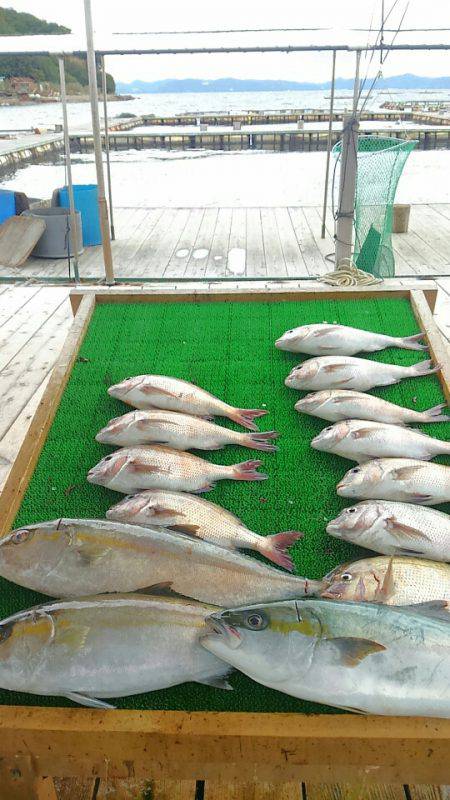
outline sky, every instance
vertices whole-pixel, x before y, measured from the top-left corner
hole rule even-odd
[[[244,28],[291,27],[324,27],[333,29],[328,35],[333,43],[346,44],[344,28],[364,27],[378,29],[382,0],[321,0],[320,4],[296,0],[280,0],[270,4],[262,0],[230,0],[220,4],[203,0],[172,0],[166,3],[154,3],[148,0],[92,0],[94,34],[139,32]],[[117,80],[129,82],[135,79],[150,81],[168,78],[267,78],[319,82],[330,79],[331,54],[266,54],[226,54],[155,56],[108,56],[107,68]],[[84,0],[57,3],[53,0],[7,0],[5,6],[65,25],[78,34],[84,34]],[[427,76],[450,75],[450,52],[391,52],[382,68],[385,76],[408,72]],[[450,14],[448,0],[410,0],[403,28],[450,28]],[[337,76],[350,77],[354,74],[354,56],[350,54],[337,54]],[[398,24],[407,0],[398,0],[388,24],[395,28]],[[369,66],[368,57],[362,64],[362,74],[374,75],[380,66],[376,54]],[[418,34],[423,41],[434,35],[434,41],[450,42],[450,30],[437,34]],[[303,34],[305,43],[314,43],[315,33]],[[397,41],[413,41],[413,35],[405,33]],[[133,35],[126,38],[129,46],[133,47]],[[387,10],[395,0],[385,0]],[[360,34],[365,44],[368,34]],[[387,42],[394,34],[386,34]],[[211,43],[218,40],[211,34]]]

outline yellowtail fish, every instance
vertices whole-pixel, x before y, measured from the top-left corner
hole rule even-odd
[[[390,347],[396,347],[411,350],[428,350],[427,346],[419,341],[424,338],[425,334],[421,333],[405,337],[395,337],[337,324],[320,323],[318,324],[308,324],[286,331],[275,343],[277,348],[295,353],[303,353],[311,355],[344,355],[351,356],[361,352],[374,352]]]
[[[204,627],[204,619],[215,607],[183,599],[172,599],[129,594],[119,594],[50,602],[15,614],[0,622],[0,686],[4,689],[40,695],[62,696],[82,705],[98,708],[114,708],[99,698],[116,698],[161,689],[191,681],[222,688],[231,688],[226,682],[229,666],[204,650],[197,641]]]
[[[377,397],[361,392],[344,389],[331,389],[308,394],[296,402],[295,407],[297,411],[325,419],[332,422],[350,419],[371,420],[399,425],[407,425],[415,423],[429,423],[446,421],[450,420],[450,416],[442,413],[448,406],[444,403],[422,412],[402,407]]]
[[[383,458],[369,461],[348,471],[343,478],[337,485],[337,494],[343,497],[367,499],[377,499],[394,500],[425,505],[433,505],[450,501],[450,467],[419,460],[404,458]]]
[[[412,606],[391,606],[367,603],[350,603],[311,598],[270,604],[262,604],[214,613],[207,621],[208,631],[201,639],[201,644],[209,651],[263,685],[302,699],[361,713],[450,718],[450,615],[441,601]]]
[[[300,532],[290,531],[264,536],[249,530],[236,516],[225,509],[204,499],[189,494],[159,490],[150,490],[136,495],[130,495],[106,512],[106,518],[120,522],[148,526],[161,526],[170,530],[192,536],[231,550],[243,548],[257,551],[273,562],[291,571],[294,563],[286,550],[304,535]]]
[[[317,450],[332,453],[361,463],[375,458],[396,457],[405,456],[421,460],[429,460],[439,455],[450,454],[450,442],[443,441],[429,436],[421,432],[395,425],[366,420],[357,420],[353,419],[336,423],[332,426],[324,428],[311,442],[311,447]]]
[[[378,500],[367,500],[349,508],[344,509],[338,517],[328,523],[326,530],[330,535],[386,555],[406,555],[446,562],[450,562],[450,519],[448,515],[434,509],[407,503]]]
[[[440,365],[434,367],[431,361],[422,361],[412,366],[406,367],[345,356],[323,356],[307,360],[293,369],[285,381],[286,386],[299,390],[350,389],[361,391],[366,391],[378,386],[384,386],[397,383],[406,378],[429,375],[439,371]]]
[[[436,600],[450,601],[450,565],[418,558],[381,555],[338,566],[323,578],[325,586],[320,596],[335,599],[362,602],[379,602],[391,605],[409,605]]]
[[[255,602],[261,598],[267,601],[296,597],[318,592],[322,587],[322,583],[291,575],[243,554],[223,548],[211,543],[158,527],[144,527],[105,520],[61,519],[29,525],[13,531],[0,539],[0,575],[6,579],[47,595],[58,597],[72,597],[109,592],[134,592],[158,584],[169,584],[178,593],[204,602],[230,606],[244,602]]]
[[[215,464],[188,453],[161,446],[142,445],[121,449],[105,457],[88,472],[87,479],[90,483],[102,485],[110,489],[127,494],[153,488],[193,492],[205,492],[214,488],[215,482],[222,479],[253,481],[266,480],[268,475],[256,471],[262,462],[257,460],[248,461],[229,466]]]
[[[250,430],[257,431],[253,420],[267,414],[266,410],[236,408],[224,402],[208,392],[187,381],[171,377],[159,375],[142,375],[128,378],[108,389],[109,395],[139,409],[162,409],[200,416],[209,419],[216,416],[226,417]]]
[[[120,446],[142,445],[152,443],[166,445],[178,450],[188,450],[192,449],[211,450],[221,449],[226,445],[237,445],[263,451],[273,452],[279,449],[272,443],[279,435],[274,431],[251,433],[237,432],[197,417],[177,412],[140,410],[113,419],[94,437],[100,442]]]

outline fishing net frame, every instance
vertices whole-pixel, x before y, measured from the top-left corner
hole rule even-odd
[[[355,244],[353,254],[353,261],[358,268],[380,279],[395,277],[395,260],[392,244],[393,208],[398,183],[409,155],[417,144],[417,140],[410,140],[368,135],[358,137],[357,170],[354,215]],[[342,145],[341,141],[334,146],[332,151],[337,167],[341,159]]]

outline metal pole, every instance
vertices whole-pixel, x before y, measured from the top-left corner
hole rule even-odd
[[[106,159],[107,175],[108,189],[109,207],[110,223],[111,239],[115,241],[115,234],[113,212],[112,187],[110,161],[109,136],[108,122],[107,99],[107,86],[106,77],[105,58],[102,54],[101,59],[102,85],[104,116],[104,135]]]
[[[94,49],[91,4],[90,0],[84,0],[85,21],[87,45],[87,61],[92,121],[94,149],[98,190],[98,200],[104,264],[107,284],[114,284],[114,273],[110,237],[107,202],[106,202],[102,155],[101,134],[98,104],[97,75],[95,53]]]
[[[353,113],[349,115],[344,115],[341,160],[341,166],[338,209],[336,227],[336,244],[335,261],[337,269],[344,259],[351,260],[356,186],[357,166],[358,138],[359,121],[357,114],[360,81],[359,81],[361,50],[357,50],[356,57],[353,104]]]
[[[65,58],[59,57],[60,92],[62,105],[63,117],[63,129],[65,156],[70,215],[70,223],[71,245],[68,242],[69,254],[71,248],[73,258],[75,282],[79,282],[78,251],[78,231],[77,218],[74,199],[71,164],[70,144],[68,122],[64,59]]]
[[[328,136],[327,145],[326,169],[325,178],[324,197],[322,219],[321,239],[324,239],[326,231],[326,220],[327,206],[328,188],[330,163],[332,140],[333,117],[334,105],[335,81],[336,54],[336,50],[334,50],[332,60],[332,73],[331,90],[329,116]]]

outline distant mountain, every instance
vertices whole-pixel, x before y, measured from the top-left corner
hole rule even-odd
[[[59,71],[58,58],[54,56],[44,56],[32,55],[26,56],[0,55],[0,76],[9,79],[15,77],[24,77],[40,83],[48,83],[56,89],[59,89]],[[59,35],[70,33],[70,29],[60,25],[40,19],[29,13],[18,12],[10,8],[0,7],[0,36],[38,35],[42,34]],[[71,56],[65,57],[65,68],[68,93],[76,94],[85,91],[88,84],[86,57]],[[114,79],[108,73],[107,78],[107,91],[111,93],[115,91]],[[100,75],[97,82],[101,86]]]
[[[319,83],[276,80],[262,80],[225,78],[213,80],[190,79],[172,79],[150,82],[135,79],[132,83],[116,82],[116,91],[120,94],[169,93],[203,92],[244,92],[302,90],[328,90],[331,85],[329,81]],[[445,77],[423,77],[411,74],[406,74],[379,79],[376,83],[377,88],[403,89],[450,89],[450,76]],[[337,78],[335,84],[337,89],[353,89],[353,79]],[[369,78],[366,85],[370,86],[373,79]]]

